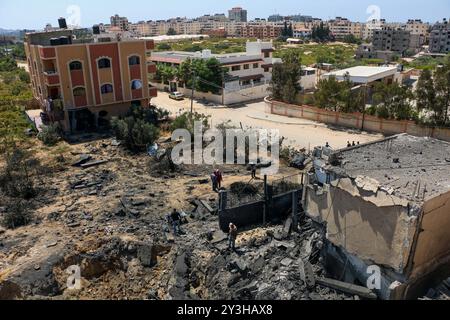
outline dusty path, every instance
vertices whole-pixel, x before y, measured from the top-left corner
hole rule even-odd
[[[260,102],[252,103],[240,108],[229,108],[221,106],[213,107],[206,107],[202,104],[194,102],[194,110],[200,113],[210,115],[213,125],[230,120],[234,125],[238,126],[242,123],[244,127],[262,128],[269,129],[278,129],[280,132],[280,136],[284,136],[287,140],[289,145],[301,148],[312,148],[316,146],[323,145],[327,142],[334,148],[337,149],[346,147],[347,141],[365,143],[380,139],[383,135],[369,133],[343,128],[331,128],[322,123],[311,121],[304,119],[299,119],[267,114],[264,112],[265,108],[264,102]],[[152,103],[171,112],[173,114],[183,111],[190,110],[190,100],[186,99],[182,101],[175,101],[168,98],[168,94],[163,92],[158,92],[158,97],[153,99]]]

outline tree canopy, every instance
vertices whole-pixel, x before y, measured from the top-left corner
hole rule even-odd
[[[289,103],[295,103],[300,92],[301,88],[300,84],[301,76],[301,59],[299,53],[293,50],[289,50],[283,55],[282,60],[284,62],[274,64],[272,72],[272,78],[269,89],[272,94],[272,99],[283,101]]]

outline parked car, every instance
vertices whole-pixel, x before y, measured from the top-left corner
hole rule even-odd
[[[172,92],[171,94],[170,92],[169,98],[175,100],[180,101],[178,100],[182,100],[184,99],[184,95],[182,93],[178,92]]]

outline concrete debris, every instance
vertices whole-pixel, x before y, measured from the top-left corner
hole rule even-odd
[[[285,219],[284,224],[254,225],[246,229],[240,227],[235,252],[228,249],[228,233],[221,231],[216,214],[218,203],[217,194],[211,191],[209,177],[214,168],[210,166],[183,166],[172,171],[166,154],[170,149],[159,142],[158,153],[167,150],[160,162],[146,154],[132,156],[113,140],[106,139],[72,146],[73,155],[69,162],[87,170],[65,166],[55,174],[41,177],[47,190],[39,199],[27,202],[39,223],[0,233],[0,299],[152,299],[205,299],[238,300],[253,299],[261,300],[280,299],[311,300],[317,299],[338,300],[355,299],[355,295],[316,285],[316,280],[327,276],[321,258],[325,237],[308,218],[301,219],[298,232],[294,232],[292,217]],[[234,188],[232,195],[237,199],[259,199],[263,184],[258,180],[248,184],[249,176],[243,176],[235,166],[223,166],[224,186]],[[175,237],[166,217],[174,208],[187,214],[181,228],[183,232]],[[71,266],[80,266],[83,286],[80,290],[67,290],[67,269]],[[289,174],[298,172],[285,167]],[[91,155],[104,160],[94,161]],[[108,162],[104,168],[97,165]]]
[[[363,298],[368,299],[374,300],[378,298],[377,297],[375,293],[365,287],[363,287],[352,284],[347,283],[332,279],[326,278],[322,278],[324,279],[317,279],[317,283],[323,286],[329,287],[349,294],[356,295],[357,295]]]
[[[106,163],[110,160],[97,160],[99,161],[95,161],[81,164],[80,166],[84,169],[92,167],[101,165],[102,164]]]
[[[439,285],[434,288],[430,288],[425,296],[420,299],[423,300],[450,300],[450,277],[441,282]]]
[[[83,154],[81,155],[80,155],[78,160],[72,164],[72,166],[79,167],[83,164],[84,164],[91,160],[92,158],[93,157],[87,154]]]

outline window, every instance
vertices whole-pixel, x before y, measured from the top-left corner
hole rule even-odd
[[[82,68],[82,63],[79,61],[74,61],[69,64],[69,68],[71,71],[76,70],[81,70]]]
[[[264,58],[270,58],[270,52],[265,52],[264,54]]]
[[[113,86],[110,84],[105,84],[101,86],[101,93],[104,94],[112,93],[113,91]]]
[[[73,89],[73,93],[74,97],[84,96],[86,95],[85,88],[81,87],[80,87]]]
[[[237,71],[241,70],[241,67],[239,66],[232,66],[232,71]]]
[[[254,63],[253,66],[253,68],[258,68],[259,66],[259,64],[258,63]]]
[[[129,57],[129,63],[130,67],[132,65],[140,65],[140,57],[138,56],[133,56]]]
[[[104,58],[103,58],[98,61],[98,68],[100,69],[109,68],[111,67],[111,63],[110,59]]]
[[[244,64],[244,70],[246,70],[250,69],[250,65],[248,64]]]
[[[133,80],[131,84],[131,89],[134,90],[141,89],[142,87],[142,82],[139,80]]]

